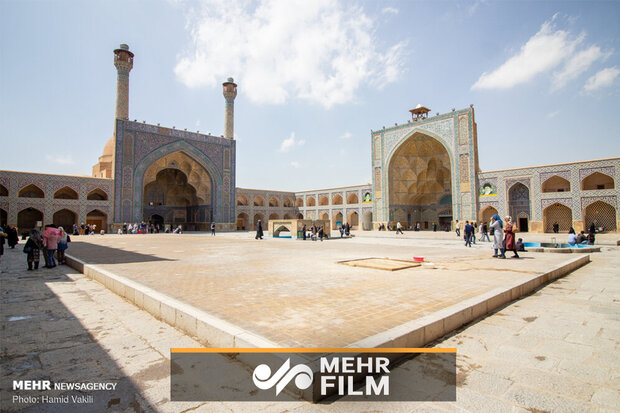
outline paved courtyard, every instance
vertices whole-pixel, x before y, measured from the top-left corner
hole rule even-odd
[[[135,307],[102,286],[65,266],[26,273],[22,243],[17,249],[7,251],[2,260],[1,330],[2,411],[59,411],[57,406],[10,404],[9,379],[92,380],[119,382],[118,391],[98,393],[92,406],[63,406],[63,411],[190,412],[453,412],[611,412],[620,410],[620,304],[620,287],[617,270],[620,265],[620,249],[606,246],[601,254],[592,254],[592,262],[529,296],[513,303],[433,344],[438,347],[458,347],[457,403],[373,403],[347,402],[346,398],[333,403],[313,405],[305,402],[266,403],[174,403],[169,401],[169,347],[200,347],[199,343]],[[409,361],[394,372],[405,378],[416,367]],[[455,253],[462,253],[457,242],[453,241]],[[486,249],[466,254],[487,254]],[[239,375],[244,373],[243,366],[238,366]]]
[[[448,241],[401,238],[382,239],[357,237],[319,242],[267,238],[261,241],[254,240],[251,233],[213,236],[202,234],[169,234],[74,237],[70,251],[71,255],[112,273],[128,278],[285,347],[343,347],[491,290],[526,280],[572,258],[577,254],[524,253],[521,260],[491,258],[489,243],[466,249],[456,238]],[[422,255],[437,268],[421,267],[392,271],[345,266],[338,261],[375,257],[412,261],[414,255]]]

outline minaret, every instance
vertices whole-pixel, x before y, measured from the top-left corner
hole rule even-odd
[[[226,82],[223,83],[223,94],[225,98],[225,125],[224,136],[230,139],[234,139],[234,100],[237,94],[237,84],[235,84],[232,77],[229,77]]]
[[[128,119],[129,95],[129,73],[133,66],[133,60],[134,54],[129,51],[129,46],[126,44],[121,44],[119,48],[114,50],[114,64],[117,70],[117,83],[116,106],[115,119]]]

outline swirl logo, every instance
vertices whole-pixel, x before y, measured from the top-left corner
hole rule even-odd
[[[270,367],[265,364],[258,365],[253,372],[253,382],[259,389],[266,390],[276,386],[276,396],[282,391],[291,380],[295,379],[295,385],[301,390],[308,388],[312,384],[313,372],[309,367],[303,364],[299,364],[290,369],[290,357],[283,364],[272,376]]]

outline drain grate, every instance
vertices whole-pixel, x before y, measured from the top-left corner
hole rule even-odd
[[[368,268],[389,271],[394,271],[421,266],[421,263],[417,262],[384,258],[364,258],[355,260],[339,261],[338,263],[350,266]]]

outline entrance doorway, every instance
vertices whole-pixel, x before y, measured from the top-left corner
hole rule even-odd
[[[528,219],[524,217],[520,217],[519,219],[518,217],[518,224],[519,232],[528,232]]]

